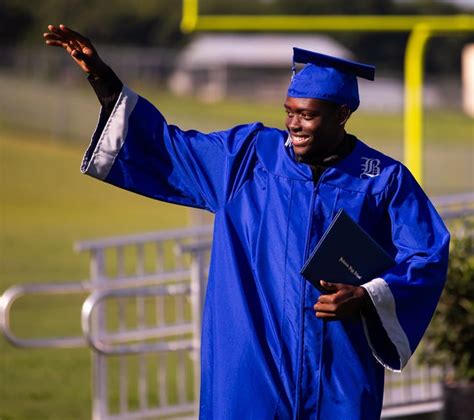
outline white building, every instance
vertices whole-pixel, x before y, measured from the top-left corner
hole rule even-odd
[[[278,100],[284,98],[291,75],[292,51],[293,46],[343,58],[357,60],[349,50],[328,36],[316,35],[266,34],[199,34],[179,55],[177,61],[178,66],[168,81],[170,90],[177,95],[195,95],[208,102],[218,101],[227,96],[261,99]],[[401,78],[388,77],[378,72],[375,83],[361,79],[359,85],[361,100],[361,109],[373,111],[399,111],[403,108],[404,98],[403,82]],[[428,82],[424,87],[424,103],[428,108],[439,105],[443,97],[438,87]],[[445,101],[449,99],[444,96]]]
[[[284,94],[287,85],[291,76],[292,50],[294,46],[344,58],[352,58],[351,53],[341,45],[327,36],[315,35],[303,35],[225,34],[204,34],[198,36],[183,50],[178,59],[179,69],[170,77],[169,86],[174,93],[183,95],[193,93],[208,101],[217,101],[227,95],[252,97],[252,94],[267,98],[280,97]]]

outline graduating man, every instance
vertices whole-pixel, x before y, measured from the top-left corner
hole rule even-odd
[[[295,48],[293,61],[307,65],[292,78],[284,106],[286,111],[286,131],[264,126],[258,122],[208,134],[169,125],[156,108],[123,84],[101,59],[88,39],[60,24],[44,34],[47,45],[64,47],[87,74],[102,104],[100,119],[82,163],[82,171],[105,182],[159,200],[208,210],[215,214],[214,237],[202,329],[200,417],[204,419],[378,419],[382,408],[384,368],[401,371],[416,348],[432,316],[446,278],[449,234],[424,192],[402,164],[373,149],[345,131],[345,123],[359,105],[357,77],[374,78],[375,68]],[[306,259],[341,207],[397,261],[392,268],[359,286],[321,282],[323,294],[299,274]]]

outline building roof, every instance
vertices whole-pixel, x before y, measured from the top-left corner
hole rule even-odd
[[[180,56],[180,66],[187,69],[196,68],[207,68],[217,66],[239,66],[262,67],[271,66],[278,67],[291,66],[292,60],[292,50],[294,46],[348,59],[353,58],[350,52],[340,44],[329,37],[318,35],[309,36],[293,35],[228,34],[203,34],[196,37],[182,52]]]

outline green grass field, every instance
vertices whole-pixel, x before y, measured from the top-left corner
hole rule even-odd
[[[0,291],[15,283],[76,280],[86,279],[88,275],[88,255],[76,255],[72,249],[74,240],[184,226],[187,224],[187,211],[183,209],[145,199],[107,186],[81,175],[78,169],[82,153],[79,147],[50,141],[40,137],[3,130],[0,134],[0,190],[3,198],[1,206],[0,267]],[[0,418],[5,419],[69,419],[90,418],[90,371],[88,350],[33,350],[15,349],[0,338],[1,365],[0,384]],[[80,308],[84,296],[46,298],[41,295],[18,301],[13,311],[12,326],[19,335],[25,337],[76,335],[80,332],[79,320]]]
[[[65,102],[57,103],[65,87],[60,85],[45,85],[1,75],[0,84],[3,94],[0,98],[0,190],[2,198],[0,206],[0,293],[15,283],[80,280],[88,277],[88,255],[76,255],[72,250],[73,242],[77,240],[185,226],[188,222],[188,210],[143,198],[111,187],[80,174],[79,164],[96,117],[96,98],[85,88],[70,88]],[[0,419],[88,419],[91,412],[89,350],[29,350],[13,348],[0,337]],[[426,188],[431,195],[474,190],[473,120],[453,111],[427,113],[425,120],[425,170]],[[284,113],[281,104],[250,104],[235,101],[205,106],[192,98],[178,99],[148,88],[142,88],[153,103],[159,104],[170,122],[207,131],[225,128],[239,123],[260,120],[270,125],[282,127]],[[80,333],[79,322],[80,305],[85,296],[67,297],[33,297],[20,300],[14,310],[12,324],[17,333],[25,338]],[[400,115],[371,115],[360,113],[353,116],[348,129],[370,144],[396,157],[402,157],[402,120]]]

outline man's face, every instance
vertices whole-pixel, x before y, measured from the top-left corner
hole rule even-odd
[[[341,133],[343,133],[343,124],[341,124],[340,106],[336,104],[319,99],[309,98],[299,98],[287,97],[284,105],[287,115],[285,124],[291,138],[294,151],[301,161],[309,163],[319,160],[330,155],[341,140]]]

